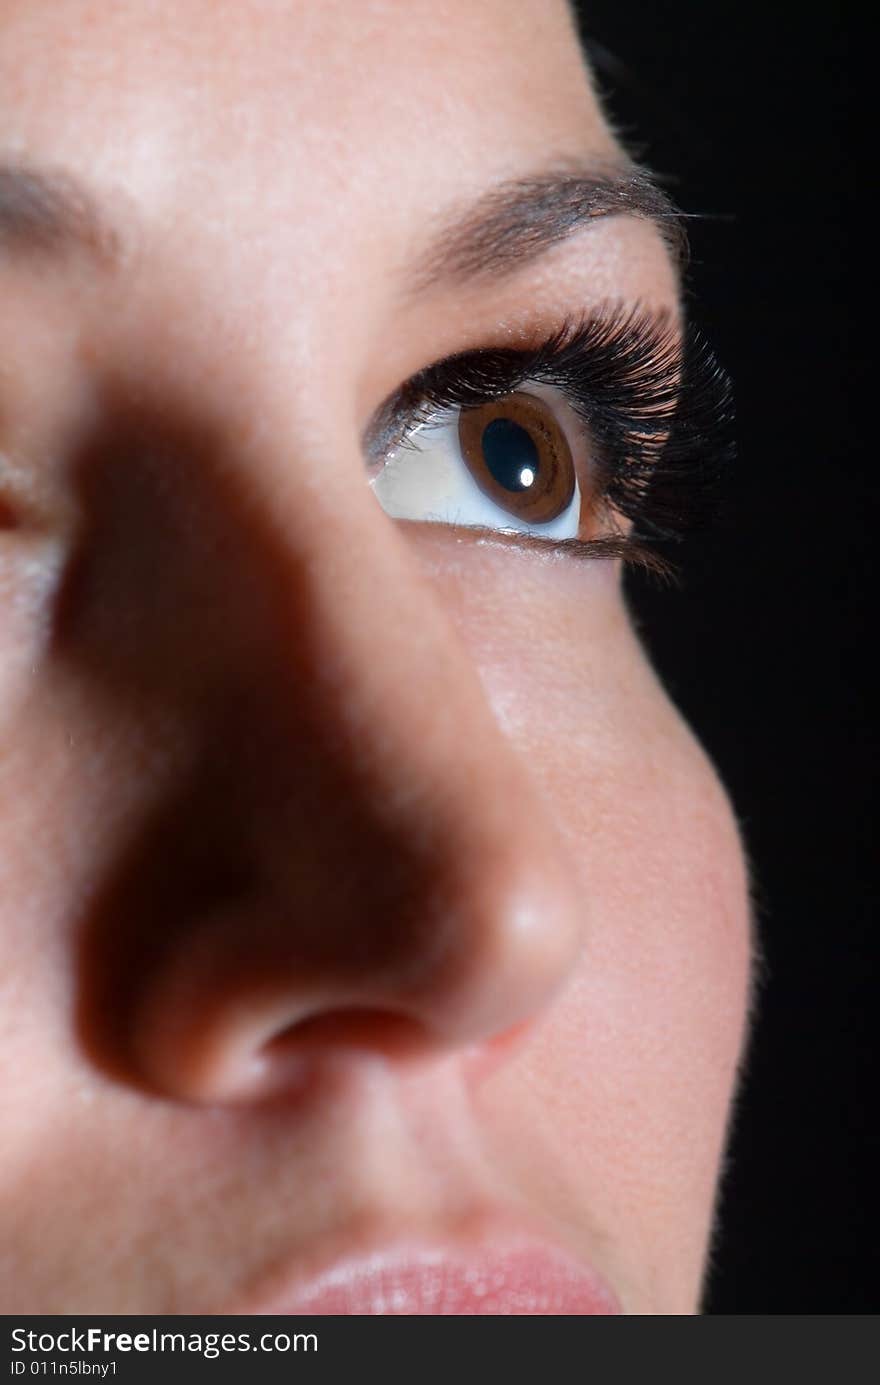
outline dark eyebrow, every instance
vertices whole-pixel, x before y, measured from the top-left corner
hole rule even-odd
[[[598,219],[625,214],[648,220],[657,227],[677,268],[682,269],[687,257],[687,240],[683,215],[645,169],[627,161],[601,168],[561,169],[508,181],[491,188],[469,207],[446,216],[434,232],[428,248],[418,257],[412,279],[412,291],[423,292],[442,281],[501,277],[526,264]]]
[[[101,211],[96,197],[85,185],[64,170],[44,169],[27,164],[0,163],[0,259],[10,253],[63,255],[75,251],[83,252],[101,268],[114,268],[122,258],[123,237],[120,229],[112,225]]]
[[[681,214],[644,169],[628,162],[603,168],[574,169],[565,167],[500,183],[464,207],[443,214],[409,275],[410,292],[424,292],[440,282],[503,277],[596,220],[623,213],[647,219],[658,228],[677,266],[686,258],[686,238]],[[68,171],[0,162],[0,260],[5,253],[62,255],[80,250],[103,269],[115,269],[122,260],[128,238],[100,207],[97,197]]]

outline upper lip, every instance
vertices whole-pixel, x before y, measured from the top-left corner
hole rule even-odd
[[[526,1315],[618,1314],[623,1310],[614,1291],[593,1267],[576,1257],[545,1236],[493,1216],[483,1219],[477,1234],[466,1237],[410,1234],[372,1239],[370,1244],[345,1247],[306,1270],[280,1275],[249,1302],[228,1310],[239,1314],[272,1315],[366,1315],[503,1314]]]

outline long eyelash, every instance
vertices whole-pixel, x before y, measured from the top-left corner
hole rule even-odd
[[[632,535],[590,541],[657,570],[664,565],[646,554],[645,541],[680,538],[685,529],[710,517],[716,483],[735,455],[731,383],[703,337],[691,327],[683,335],[671,315],[618,307],[577,320],[570,319],[539,345],[529,349],[483,348],[448,357],[413,376],[386,405],[371,432],[383,451],[404,444],[418,426],[435,422],[448,410],[478,406],[513,392],[528,380],[558,387],[585,424],[593,444],[597,496],[634,525]]]

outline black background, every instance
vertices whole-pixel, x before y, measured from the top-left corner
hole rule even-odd
[[[876,432],[867,423],[872,386],[861,332],[876,254],[859,241],[877,172],[855,147],[862,130],[855,57],[860,41],[841,9],[742,3],[588,2],[581,22],[606,106],[629,148],[653,169],[687,212],[711,214],[689,223],[694,254],[690,278],[692,310],[735,380],[740,457],[728,480],[721,525],[682,544],[683,587],[670,593],[633,585],[633,603],[663,678],[715,760],[732,796],[751,857],[766,968],[733,1135],[705,1311],[712,1313],[865,1313],[880,1308],[875,1187],[880,1173],[878,1047],[874,1016],[880,1000],[873,828],[877,703],[867,679],[876,626],[872,582],[877,525]]]

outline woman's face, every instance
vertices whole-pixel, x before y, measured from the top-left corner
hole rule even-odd
[[[657,221],[626,196],[625,160],[600,113],[562,0],[284,2],[1,0],[0,15],[0,898],[2,1300],[7,1312],[507,1311],[686,1313],[697,1309],[747,1001],[749,933],[742,855],[724,790],[651,671],[627,615],[618,560],[497,533],[490,510],[445,512],[393,509],[363,443],[380,406],[419,370],[460,351],[535,346],[570,318],[631,310],[675,321],[678,279]],[[554,237],[543,234],[563,173],[589,189]],[[571,439],[580,425],[557,391],[531,391]]]

